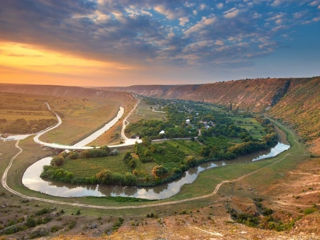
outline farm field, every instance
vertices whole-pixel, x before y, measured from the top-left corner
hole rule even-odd
[[[4,93],[0,92],[0,133],[19,134],[28,133],[32,133],[37,132],[50,126],[56,123],[57,121],[55,117],[47,108],[45,104],[49,99],[43,96],[37,96],[24,94]]]
[[[157,106],[146,100],[146,98],[142,98],[142,99],[137,107],[136,111],[130,116],[128,120],[130,123],[134,123],[137,122],[142,119],[155,120],[160,120],[164,121],[166,118],[166,113],[158,109],[159,106]]]

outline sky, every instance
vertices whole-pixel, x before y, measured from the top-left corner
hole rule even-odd
[[[139,84],[183,84],[202,83],[249,78],[272,77],[304,77],[320,75],[320,0],[145,0],[1,0],[0,15],[0,83],[48,84],[90,86],[123,86]]]

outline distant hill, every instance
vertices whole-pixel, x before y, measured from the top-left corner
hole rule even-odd
[[[131,93],[124,92],[118,93],[120,92],[102,90],[80,87],[61,86],[45,85],[41,85],[7,84],[0,84],[0,92],[16,93],[31,94],[51,96],[62,97],[68,97],[91,98],[102,98],[127,101],[128,99],[132,99]]]
[[[220,82],[210,84],[186,85],[151,85],[147,86],[141,85],[132,86],[124,88],[103,88],[105,89],[123,91],[128,91],[147,96],[174,99],[181,99],[199,101],[225,105],[228,104],[232,104],[234,108],[238,107],[243,109],[257,112],[263,110],[269,106],[274,105],[288,89],[291,79],[254,79],[250,80],[244,80]]]
[[[308,143],[312,144],[311,150],[315,153],[320,154],[320,77],[312,78],[288,78],[256,79],[220,82],[209,84],[185,85],[139,85],[121,88],[102,88],[105,89],[123,91],[127,91],[142,95],[154,97],[200,101],[224,105],[228,105],[232,104],[232,107],[257,112],[269,111],[272,116],[283,120],[292,125],[297,131]]]

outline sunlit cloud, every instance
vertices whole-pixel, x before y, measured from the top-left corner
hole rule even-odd
[[[153,80],[155,75],[163,81],[174,82],[182,81],[197,73],[196,77],[197,81],[219,80],[229,79],[229,70],[238,71],[247,78],[248,66],[252,67],[252,72],[260,73],[253,65],[263,58],[276,57],[278,52],[289,48],[291,53],[299,50],[293,46],[299,40],[299,46],[309,45],[306,40],[311,38],[318,39],[320,31],[306,31],[306,38],[296,40],[293,36],[298,32],[304,37],[304,28],[313,27],[320,30],[320,0],[289,1],[285,0],[248,0],[244,1],[196,0],[181,1],[175,0],[152,1],[148,0],[83,0],[79,1],[31,0],[2,0],[0,11],[0,24],[1,58],[0,67],[42,74],[54,74],[55,76],[76,77],[90,81],[94,79],[108,79],[107,83],[116,78],[120,79],[119,84],[139,83]],[[319,43],[312,48],[314,53],[319,52]],[[292,56],[286,59],[292,60]],[[4,79],[2,74],[0,80]]]
[[[112,62],[105,62],[87,59],[53,51],[51,50],[42,49],[32,45],[18,43],[8,42],[1,42],[0,49],[1,54],[0,57],[0,66],[7,67],[11,67],[29,70],[45,72],[71,73],[76,69],[81,71],[85,71],[89,69],[92,71],[104,69],[107,70],[130,70],[134,68],[134,67]]]

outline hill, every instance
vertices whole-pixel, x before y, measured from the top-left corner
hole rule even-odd
[[[127,100],[128,97],[131,98],[131,95],[125,92],[119,93],[119,92],[100,90],[88,88],[79,87],[63,86],[45,85],[11,84],[0,84],[0,92],[14,93],[31,94],[50,96],[59,97],[72,97],[101,98],[113,99],[114,98],[120,100]]]
[[[320,154],[320,77],[312,78],[281,78],[255,79],[221,82],[209,84],[185,85],[151,85],[147,86],[139,85],[122,88],[104,88],[120,91],[127,91],[151,97],[168,98],[172,98],[188,100],[201,101],[228,106],[232,105],[233,109],[239,108],[248,111],[260,112],[269,111],[273,117],[281,119],[293,126],[306,142],[312,145],[311,150],[315,153]]]
[[[110,89],[123,90],[133,92],[142,95],[154,97],[176,99],[180,99],[206,102],[224,105],[228,104],[232,104],[234,108],[240,107],[239,108],[252,111],[262,111],[267,107],[275,104],[280,97],[286,92],[290,84],[291,79],[254,79],[250,80],[244,80],[220,82],[210,84],[186,85],[167,85],[163,86],[159,85],[152,85],[146,86],[140,85],[132,86],[125,88],[108,88]]]
[[[289,90],[274,107],[270,109],[270,114],[275,117],[283,120],[291,125],[295,128],[298,133],[306,142],[311,144],[311,151],[316,154],[320,156],[320,77],[309,79],[303,79],[292,81],[292,83]]]

